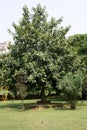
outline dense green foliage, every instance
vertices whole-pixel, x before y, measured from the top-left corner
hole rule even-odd
[[[41,96],[41,101],[44,102],[46,96],[46,92],[50,93],[50,92],[55,90],[58,94],[59,88],[59,81],[69,72],[73,73],[72,74],[79,69],[79,70],[84,68],[82,68],[82,63],[81,58],[78,54],[78,53],[75,49],[66,38],[66,35],[70,28],[69,25],[65,28],[61,26],[62,18],[56,19],[52,17],[48,22],[48,16],[46,10],[45,12],[45,8],[38,4],[36,8],[32,8],[33,12],[31,14],[26,6],[23,7],[23,12],[22,17],[18,23],[13,23],[13,25],[14,31],[9,30],[13,37],[14,43],[9,48],[9,53],[7,54],[1,55],[1,58],[0,63],[1,67],[0,71],[1,71],[0,75],[1,85],[7,86],[8,85],[11,91],[15,92],[15,96],[17,96],[18,91],[21,92],[25,91],[24,92],[26,93],[26,89],[27,87],[27,92],[31,91],[33,92],[37,91]],[[21,83],[17,80],[21,75],[23,78],[23,83]],[[24,98],[26,94],[22,93],[19,94]]]
[[[82,60],[85,64],[87,69],[87,34],[75,34],[77,35],[70,36],[68,39],[69,44],[74,47],[74,48],[77,52],[79,56],[80,55],[81,58],[82,56]]]

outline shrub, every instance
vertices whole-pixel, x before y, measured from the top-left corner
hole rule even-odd
[[[71,106],[71,109],[75,109],[76,107],[76,106],[78,99],[82,94],[81,91],[82,93],[82,89],[83,77],[82,73],[79,71],[78,71],[74,74],[70,72],[66,74],[60,82],[60,84],[62,88],[62,90],[64,94],[66,96],[67,102],[68,100]]]

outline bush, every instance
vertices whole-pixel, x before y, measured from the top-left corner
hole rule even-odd
[[[81,72],[78,71],[74,74],[70,72],[66,74],[60,82],[60,84],[62,88],[62,90],[64,94],[66,96],[67,102],[68,100],[71,106],[71,109],[75,109],[76,107],[77,102],[79,97],[81,97],[82,93],[81,94],[82,90],[83,76]]]

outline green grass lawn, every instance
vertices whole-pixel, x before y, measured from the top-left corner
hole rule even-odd
[[[87,103],[86,101],[82,103],[80,101],[79,103],[76,110],[73,110],[61,108],[44,108],[40,107],[35,109],[28,108],[23,111],[17,107],[20,105],[21,101],[14,101],[12,104],[12,101],[7,101],[5,102],[0,102],[0,130],[87,130]],[[33,103],[36,101],[34,100],[26,100],[25,103],[27,107],[28,105],[28,104],[32,102]]]

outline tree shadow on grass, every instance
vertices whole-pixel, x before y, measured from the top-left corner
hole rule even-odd
[[[21,110],[26,111],[31,110],[36,110],[47,109],[52,108],[56,110],[71,110],[70,107],[71,106],[67,103],[61,102],[55,103],[41,104],[35,103],[31,103],[27,102],[29,103],[24,103],[25,108],[23,109],[25,110],[23,110],[21,106],[22,106],[21,102],[16,102],[18,103],[14,102],[9,101],[5,102],[1,102],[0,107],[0,109],[6,109],[18,111],[23,111]],[[84,103],[79,103],[78,106],[84,106]],[[87,105],[86,103],[85,105]]]
[[[25,108],[24,111],[31,110],[38,110],[43,109],[54,108],[56,110],[65,110],[64,105],[64,103],[51,103],[45,104],[31,103],[24,103]],[[21,105],[22,106],[21,101],[20,103],[18,102],[19,103],[10,102],[6,101],[8,102],[2,102],[0,106],[0,109],[8,109],[12,110],[21,111],[22,109]]]
[[[8,103],[4,102],[0,105],[0,109],[7,108],[14,108],[15,109],[19,107],[21,105],[17,103],[13,104],[15,103]]]
[[[33,103],[25,105],[26,109],[24,110],[34,110],[47,109],[52,108],[56,110],[70,110],[70,109],[69,105],[67,105],[64,103],[56,103],[42,104]]]
[[[64,101],[65,97],[62,95],[60,96],[55,97],[57,96],[55,96],[47,97],[47,101],[50,101],[50,103],[47,102],[45,105],[45,103],[43,104],[39,104],[35,101],[39,101],[37,100],[33,100],[29,102],[31,103],[27,102],[24,102],[25,109],[24,110],[24,111],[31,110],[37,110],[43,108],[47,109],[47,108],[62,109],[62,110],[65,109],[64,107],[65,99]],[[18,111],[19,111],[23,108],[22,107],[21,108],[22,104],[20,100],[11,100],[9,101],[2,101],[4,102],[1,101],[0,105],[0,109],[5,109],[3,108],[7,109],[10,109]]]

